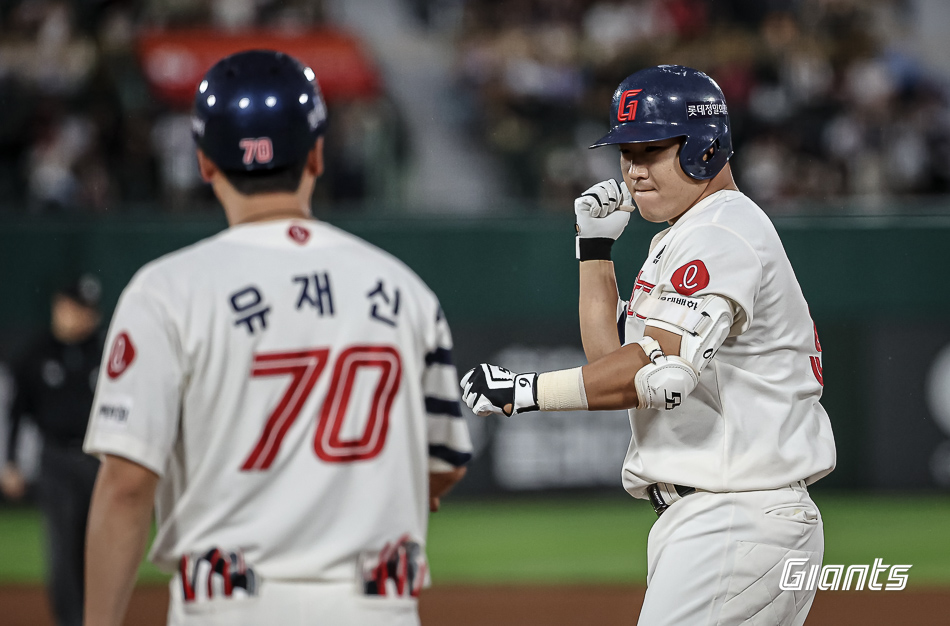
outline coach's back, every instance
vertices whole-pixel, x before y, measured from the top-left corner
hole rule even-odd
[[[376,551],[406,535],[424,546],[427,520],[427,458],[434,447],[443,456],[466,456],[471,447],[458,414],[453,368],[447,359],[452,339],[435,296],[410,269],[389,255],[355,237],[323,223],[303,220],[279,220],[238,226],[144,266],[123,293],[109,332],[110,352],[94,406],[86,447],[91,452],[123,455],[162,476],[155,501],[158,531],[150,557],[166,570],[175,568],[182,556],[217,548],[242,551],[247,564],[266,579],[352,580],[361,551]]]

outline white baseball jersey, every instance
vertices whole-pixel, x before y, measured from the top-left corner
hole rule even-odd
[[[322,581],[354,581],[361,552],[376,552],[406,536],[424,546],[428,513],[428,473],[460,466],[470,458],[471,443],[459,406],[450,332],[435,295],[400,261],[357,238],[326,224],[305,220],[285,220],[241,225],[144,266],[125,289],[113,318],[84,450],[128,458],[161,476],[156,497],[157,535],[149,557],[162,568],[173,571],[182,555],[217,548],[242,551],[247,563],[264,578]]]
[[[692,207],[671,227],[659,233],[651,242],[650,254],[640,270],[629,302],[620,304],[627,321],[622,326],[627,344],[644,336],[644,318],[636,312],[650,293],[692,307],[702,295],[717,294],[731,300],[737,311],[729,336],[701,375],[694,391],[670,410],[630,410],[632,435],[622,474],[624,487],[635,497],[645,498],[645,487],[661,481],[717,492],[775,489],[804,479],[809,484],[828,474],[835,466],[835,448],[830,422],[819,401],[822,390],[821,346],[806,302],[775,228],[761,209],[740,192],[724,190],[711,195]]]

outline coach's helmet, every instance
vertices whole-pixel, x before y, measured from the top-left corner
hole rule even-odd
[[[703,72],[680,65],[663,65],[642,70],[627,77],[614,92],[611,107],[611,131],[595,143],[591,148],[614,144],[650,142],[678,137],[686,137],[680,153],[680,160],[683,170],[692,178],[702,180],[711,178],[720,172],[733,153],[730,124],[725,99],[719,85]],[[714,146],[714,154],[705,161],[703,156]]]
[[[199,84],[195,97],[192,124],[193,137],[200,148],[220,169],[227,171],[271,170],[291,166],[303,160],[325,128],[327,121],[326,108],[313,71],[289,55],[271,50],[251,50],[237,53],[220,60],[207,73]]]

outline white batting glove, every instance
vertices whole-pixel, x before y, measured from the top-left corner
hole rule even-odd
[[[586,209],[592,217],[597,218],[604,217],[615,211],[621,206],[635,207],[631,194],[628,189],[625,182],[619,182],[615,179],[609,179],[594,185],[584,192],[575,201],[575,213]]]
[[[463,401],[479,416],[498,414],[509,416],[513,413],[520,413],[539,409],[537,397],[537,373],[516,374],[503,367],[483,363],[468,371],[461,381]]]
[[[630,215],[630,211],[618,210],[620,206],[635,207],[634,202],[625,182],[619,183],[613,178],[594,185],[575,200],[574,205],[576,220],[576,256],[579,260],[610,259],[610,246],[622,233],[628,223]]]

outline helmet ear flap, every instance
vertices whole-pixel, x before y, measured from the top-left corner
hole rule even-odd
[[[712,137],[687,137],[680,154],[681,165],[685,173],[692,178],[699,180],[708,180],[718,174],[732,155],[731,146],[727,139],[721,135]]]
[[[709,162],[715,155],[718,151],[720,146],[719,138],[716,138],[713,142],[712,146],[707,150],[703,153],[702,160],[705,162]]]

